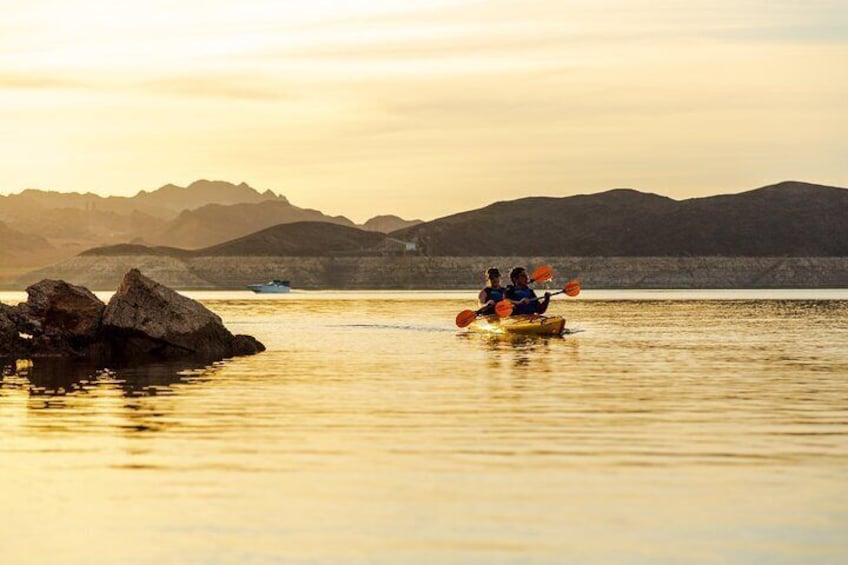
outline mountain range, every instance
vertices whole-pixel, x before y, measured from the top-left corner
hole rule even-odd
[[[355,223],[342,216],[330,216],[319,211],[294,206],[283,196],[268,190],[261,192],[244,183],[237,184],[221,181],[199,180],[185,187],[169,184],[153,191],[141,191],[133,197],[104,197],[94,194],[67,193],[30,189],[14,195],[0,196],[0,260],[0,277],[13,271],[45,265],[77,254],[90,248],[127,243],[157,246],[170,246],[191,249],[207,247],[249,234],[276,224],[305,221],[316,221],[356,227]],[[376,216],[361,226],[365,230],[388,231],[417,224],[420,220],[408,221],[395,216]]]
[[[167,256],[180,258],[221,256],[228,257],[267,256],[312,256],[378,254],[382,251],[387,238],[385,234],[327,222],[297,222],[286,224],[279,224],[252,234],[220,244],[196,250],[189,250],[167,246],[148,246],[136,244],[122,244],[96,248],[83,252],[81,256],[127,256],[140,255]]]
[[[416,242],[421,253],[432,256],[469,256],[490,254],[547,256],[750,256],[848,256],[848,189],[788,181],[746,192],[677,201],[667,197],[625,189],[561,198],[527,198],[499,203],[392,232],[391,237]]]
[[[677,201],[667,197],[622,188],[596,194],[556,198],[533,197],[504,202],[396,230],[386,235],[328,222],[300,222],[278,225],[220,244],[191,251],[161,247],[153,249],[144,246],[100,248],[89,251],[89,255],[260,256],[314,256],[415,254],[435,257],[489,256],[493,255],[546,257],[576,256],[591,257],[698,256],[744,257],[848,257],[848,189],[795,182],[785,182],[742,193]]]
[[[11,228],[3,222],[0,222],[0,241],[2,244],[0,247],[0,260],[9,261],[24,256],[29,253],[51,251],[53,247],[46,238],[38,235],[28,234]]]
[[[395,216],[378,216],[359,226],[343,216],[329,216],[319,211],[296,207],[281,195],[220,181],[198,181],[186,187],[170,185],[131,197],[102,197],[91,194],[68,194],[29,190],[16,195],[0,196],[0,281],[79,255],[204,257],[273,256],[321,257],[414,255],[436,257],[512,256],[517,257],[848,257],[848,189],[789,181],[741,193],[679,200],[631,189],[616,189],[600,193],[563,197],[531,197],[502,202],[426,222],[404,220]]]

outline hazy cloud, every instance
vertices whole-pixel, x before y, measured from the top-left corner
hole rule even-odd
[[[13,89],[44,89],[67,88],[80,88],[86,86],[83,82],[37,73],[20,73],[14,74],[4,73],[0,73],[0,89],[4,88]]]
[[[263,81],[248,75],[225,75],[199,75],[156,79],[139,83],[140,87],[151,92],[169,94],[190,97],[215,97],[235,99],[262,101],[291,100],[296,97],[292,90],[271,81]]]

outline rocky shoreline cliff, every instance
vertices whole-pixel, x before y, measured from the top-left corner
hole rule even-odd
[[[4,285],[8,290],[19,290],[43,278],[60,279],[96,290],[115,288],[129,268],[137,268],[169,287],[184,289],[244,289],[246,285],[276,278],[291,279],[295,288],[312,290],[327,289],[404,289],[435,290],[477,288],[482,282],[482,270],[494,264],[505,270],[518,264],[531,267],[549,263],[558,275],[554,284],[578,277],[586,289],[720,288],[848,288],[848,257],[514,257],[510,256],[446,257],[403,256],[397,257],[201,257],[137,256],[78,256],[34,272]]]

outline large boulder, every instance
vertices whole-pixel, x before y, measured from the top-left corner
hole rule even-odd
[[[251,336],[235,336],[224,327],[221,318],[198,302],[183,296],[141,274],[139,270],[133,269],[127,272],[115,294],[107,305],[103,316],[102,331],[103,340],[107,342],[112,352],[132,357],[140,355],[170,358],[190,355],[216,359],[258,353],[266,348]]]
[[[17,308],[0,303],[0,356],[17,356],[27,354],[29,349],[29,343],[21,337],[21,331],[18,324]]]
[[[98,339],[105,304],[86,288],[70,284],[64,281],[45,279],[27,288],[28,298],[27,302],[14,307],[10,313],[12,319],[16,322],[19,332],[32,336],[28,346],[33,355],[85,355],[88,347]]]
[[[61,280],[53,280],[45,279],[27,288],[28,300],[22,307],[30,316],[40,321],[43,332],[62,334],[69,337],[92,340],[97,337],[106,305],[89,290],[81,286],[74,285]]]

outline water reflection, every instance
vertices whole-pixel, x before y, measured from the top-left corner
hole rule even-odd
[[[567,335],[555,336],[527,336],[507,334],[495,334],[465,332],[456,334],[458,339],[486,353],[486,362],[489,369],[530,370],[535,373],[549,373],[563,370],[563,360],[573,363],[578,359],[579,341]],[[551,361],[556,357],[556,363]]]
[[[27,390],[31,397],[62,397],[68,395],[88,395],[95,389],[111,388],[120,391],[124,397],[150,396],[172,394],[174,385],[205,381],[221,367],[222,362],[212,363],[202,358],[186,358],[178,360],[125,363],[98,359],[72,359],[55,357],[31,359],[1,359],[2,374],[0,388]],[[53,402],[52,406],[62,405]]]

